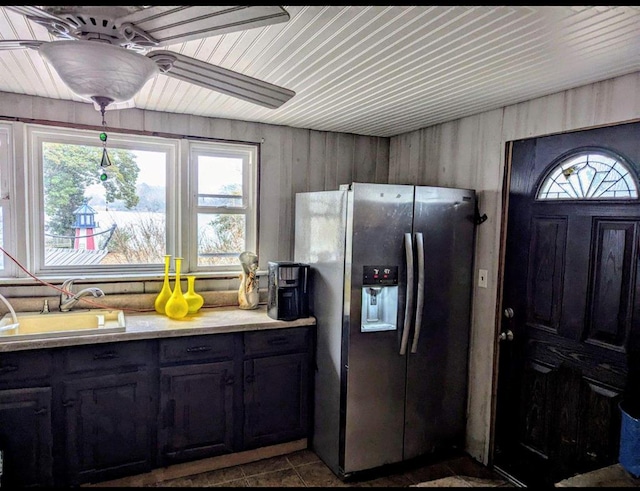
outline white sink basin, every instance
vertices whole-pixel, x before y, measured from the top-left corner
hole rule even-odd
[[[2,330],[3,326],[8,326],[14,323],[11,314],[6,314],[0,321],[0,341],[5,341],[70,336],[89,335],[122,332],[126,329],[124,312],[120,310],[98,309],[44,313],[35,312],[17,312],[18,328]]]

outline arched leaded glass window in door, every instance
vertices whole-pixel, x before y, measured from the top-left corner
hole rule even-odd
[[[536,196],[536,200],[625,200],[638,198],[638,192],[637,179],[629,164],[622,158],[604,149],[590,149],[577,152],[563,158],[553,166],[541,183]]]

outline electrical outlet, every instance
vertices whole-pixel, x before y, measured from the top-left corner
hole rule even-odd
[[[485,288],[487,288],[487,282],[488,270],[484,269],[479,269],[478,282],[478,287]]]

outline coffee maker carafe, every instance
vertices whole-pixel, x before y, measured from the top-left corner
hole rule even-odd
[[[290,321],[309,316],[309,265],[300,263],[286,261],[276,262],[269,261],[268,266],[268,298],[267,315],[273,319]]]

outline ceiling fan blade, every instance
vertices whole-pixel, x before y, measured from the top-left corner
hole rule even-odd
[[[63,19],[40,8],[35,6],[14,6],[4,5],[3,7],[15,12],[23,15],[29,18],[34,17],[36,18],[47,19],[54,21],[59,22],[66,25],[67,23]]]
[[[288,21],[290,17],[287,11],[279,6],[262,6],[152,6],[131,14],[126,15],[117,19],[115,24],[120,25],[129,23],[142,30],[156,40],[160,46],[164,46],[215,35],[219,35],[242,30]]]
[[[157,63],[162,74],[185,81],[247,101],[269,108],[278,108],[296,94],[294,91],[220,67],[177,53],[169,51],[153,51],[145,55]]]
[[[66,20],[39,7],[33,6],[5,6],[5,8],[25,16],[30,20],[44,26],[51,34],[64,39],[73,39],[72,33],[75,27]]]
[[[47,43],[47,41],[31,40],[0,40],[0,50],[28,49],[29,48],[37,50],[41,45]]]

